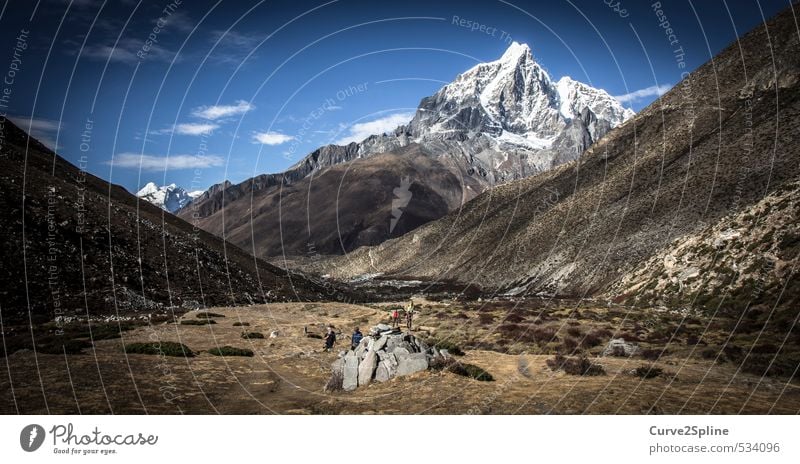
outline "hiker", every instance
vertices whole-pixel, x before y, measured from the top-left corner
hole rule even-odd
[[[393,326],[395,327],[399,327],[399,311],[395,308],[392,313],[392,318]]]
[[[329,325],[327,334],[325,338],[325,346],[324,351],[326,352],[330,351],[333,347],[335,343],[336,339],[336,334],[331,326],[330,327]]]
[[[363,338],[363,335],[358,327],[356,327],[351,337],[351,349],[355,351],[356,348],[360,343]]]
[[[413,300],[410,299],[408,304],[405,309],[405,312],[407,328],[410,330],[412,329],[412,324],[414,309],[414,304]]]

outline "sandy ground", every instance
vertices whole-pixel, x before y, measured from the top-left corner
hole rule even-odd
[[[315,304],[290,303],[238,308],[215,308],[208,310],[225,316],[212,325],[192,326],[169,323],[140,327],[125,333],[121,339],[98,341],[81,355],[51,355],[20,351],[0,361],[0,413],[92,413],[353,414],[635,414],[767,413],[794,414],[800,412],[800,385],[785,378],[756,376],[737,372],[737,366],[675,352],[653,363],[639,358],[595,357],[593,361],[602,365],[607,375],[585,377],[550,371],[545,362],[554,356],[516,347],[498,350],[466,347],[462,361],[482,367],[496,379],[492,382],[482,382],[447,372],[424,372],[361,388],[353,392],[325,392],[323,388],[338,350],[350,343],[347,336],[355,325],[367,328],[386,318],[385,307],[331,303]],[[416,334],[424,338],[476,331],[475,314],[467,316],[446,307],[424,306]],[[124,353],[123,343],[154,341],[180,341],[199,354],[191,358]],[[303,337],[303,328],[321,334],[326,324],[333,324],[344,334],[333,353],[322,352],[322,340]],[[254,357],[222,357],[210,355],[206,350],[225,345],[254,350]],[[638,366],[651,365],[662,368],[665,374],[645,380],[629,373]],[[264,333],[265,339],[242,339],[243,330]],[[249,323],[249,327],[234,326],[235,321]],[[187,313],[183,319],[195,319],[196,313]],[[489,330],[479,337],[490,339]]]

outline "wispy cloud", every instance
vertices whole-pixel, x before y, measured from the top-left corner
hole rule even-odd
[[[116,154],[113,159],[107,163],[116,167],[125,168],[140,168],[147,171],[162,171],[201,168],[206,168],[220,166],[224,163],[224,159],[218,156],[212,155],[151,155],[136,153],[126,153]]]
[[[55,137],[61,127],[60,121],[38,118],[33,118],[29,116],[9,116],[8,118],[15,124],[34,138],[52,150],[57,150]]]
[[[663,85],[655,85],[642,89],[637,90],[623,95],[620,95],[613,97],[621,103],[629,103],[649,97],[660,96],[670,90],[672,86],[668,84]]]
[[[234,105],[221,105],[203,106],[195,109],[192,113],[193,116],[209,120],[214,120],[246,113],[256,108],[250,103],[243,100],[237,100]]]
[[[209,35],[209,40],[211,44],[215,44],[215,48],[209,58],[212,61],[219,64],[232,65],[236,66],[240,65],[249,54],[251,60],[257,57],[257,53],[250,53],[268,36],[264,33],[255,31],[246,33],[241,33],[234,30],[214,30]]]
[[[378,135],[392,131],[399,126],[406,123],[412,119],[414,113],[395,113],[370,121],[352,125],[348,130],[347,135],[334,142],[336,145],[345,145],[354,142],[360,142],[371,135]]]
[[[178,32],[189,32],[193,30],[196,24],[196,21],[192,19],[182,11],[177,11],[166,17],[166,24],[162,27],[166,30],[174,30]],[[154,24],[162,18],[152,20]]]
[[[219,125],[212,123],[183,123],[175,126],[174,132],[178,134],[185,135],[200,135],[207,134],[220,127]]]
[[[218,124],[214,123],[183,123],[161,129],[153,130],[148,133],[151,135],[158,135],[171,134],[196,136],[209,134],[220,127]]]
[[[253,136],[253,143],[268,145],[278,145],[294,140],[295,137],[284,134],[277,132],[270,131],[266,132],[256,132]]]
[[[130,65],[134,65],[138,62],[150,61],[171,62],[175,57],[175,53],[164,48],[157,44],[150,45],[146,52],[143,47],[145,41],[137,39],[126,38],[121,40],[115,45],[112,43],[105,44],[101,43],[86,45],[81,51],[81,57],[89,60],[104,61],[108,60],[112,62],[122,63]],[[69,48],[72,53],[77,52],[77,49]],[[136,55],[142,51],[144,58]]]

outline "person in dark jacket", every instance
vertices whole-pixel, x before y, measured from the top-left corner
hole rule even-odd
[[[363,338],[363,335],[358,327],[356,327],[351,337],[351,349],[355,350],[355,349],[360,343]]]
[[[335,343],[336,339],[336,334],[333,329],[332,327],[328,327],[328,331],[326,336],[325,339],[325,346],[324,351],[330,351],[333,347]]]

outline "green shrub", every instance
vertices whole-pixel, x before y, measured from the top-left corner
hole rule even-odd
[[[663,370],[661,368],[650,366],[640,366],[633,371],[634,375],[645,379],[649,379],[654,378],[662,374]]]
[[[244,339],[263,339],[265,338],[263,334],[258,332],[243,332],[240,336]]]
[[[240,356],[251,357],[255,354],[252,350],[227,346],[221,346],[223,347],[218,347],[208,350],[209,353],[216,356]]]
[[[227,316],[221,314],[210,312],[198,312],[196,315],[197,318],[223,318]]]
[[[194,357],[195,355],[190,348],[183,344],[175,342],[149,342],[145,343],[131,343],[124,346],[125,352],[131,354],[142,354],[186,357]]]
[[[232,325],[235,326],[250,326],[250,323],[248,322],[236,322]]]
[[[479,381],[494,381],[493,377],[485,370],[477,366],[470,364],[455,362],[449,369],[449,371],[455,374],[472,378]]]
[[[566,373],[572,375],[590,376],[603,375],[606,373],[601,365],[591,363],[586,357],[574,358],[566,357],[560,354],[558,354],[552,359],[545,360],[547,365],[552,371],[562,370]]]
[[[216,324],[216,321],[212,319],[197,319],[193,320],[184,320],[180,321],[181,326],[182,325],[201,325]]]

